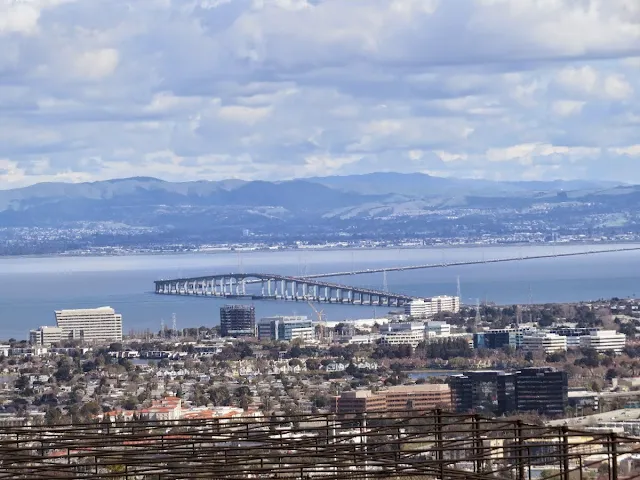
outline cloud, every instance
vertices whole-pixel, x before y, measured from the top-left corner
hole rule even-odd
[[[273,180],[298,176],[361,173],[384,170],[436,172],[452,176],[510,179],[537,178],[600,178],[640,182],[640,170],[633,162],[639,122],[640,3],[627,0],[196,0],[183,3],[164,0],[96,2],[92,0],[0,0],[0,189],[42,181],[81,181],[133,175],[157,176],[170,180],[238,178]]]

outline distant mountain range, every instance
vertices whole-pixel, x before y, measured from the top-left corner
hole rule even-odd
[[[498,233],[508,221],[512,231],[523,222],[557,222],[561,226],[588,222],[592,228],[600,228],[603,216],[616,217],[611,226],[636,225],[635,212],[640,210],[640,187],[599,181],[497,182],[482,180],[444,178],[421,174],[375,173],[362,175],[320,177],[276,182],[231,180],[217,181],[170,182],[148,177],[140,177],[85,183],[43,183],[23,188],[0,191],[0,228],[29,228],[42,227],[66,229],[85,224],[117,224],[120,233],[113,233],[117,238],[128,228],[150,228],[161,233],[155,238],[169,238],[174,241],[234,240],[247,228],[262,235],[293,239],[310,235],[325,236],[338,231],[352,235],[382,235],[386,228],[391,234],[399,228],[406,234],[435,235],[451,235],[458,231],[481,232],[490,227]]]

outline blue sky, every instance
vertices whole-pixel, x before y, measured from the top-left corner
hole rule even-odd
[[[272,180],[296,177],[381,171],[422,172],[434,175],[519,180],[566,178],[605,179],[640,183],[640,0],[27,0],[0,0],[0,188],[11,188],[43,181],[86,181],[140,175],[179,180],[239,178]]]

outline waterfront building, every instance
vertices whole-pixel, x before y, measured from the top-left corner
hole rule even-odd
[[[591,334],[580,337],[580,346],[583,348],[590,348],[600,352],[604,352],[611,351],[617,354],[622,353],[626,343],[626,336],[613,330],[600,330],[589,333]]]
[[[42,326],[37,329],[29,331],[29,345],[37,347],[50,347],[55,344],[56,345],[61,343],[63,331],[61,327]]]
[[[437,296],[425,299],[415,299],[405,304],[404,309],[406,315],[416,318],[427,318],[442,312],[447,312],[458,313],[460,310],[460,299],[456,296]]]
[[[260,340],[269,339],[279,341],[290,341],[296,339],[300,339],[304,341],[314,340],[315,336],[315,326],[313,321],[304,316],[277,316],[275,317],[266,317],[261,319],[258,325],[258,336]]]
[[[541,414],[552,415],[562,415],[568,403],[568,377],[566,372],[550,367],[523,368],[515,374],[515,387],[516,411],[534,411]]]
[[[515,388],[514,375],[503,371],[493,370],[482,370],[480,371],[471,371],[449,377],[449,383],[452,390],[453,399],[456,411],[461,412],[477,411],[483,413],[495,414],[500,415],[515,410]]]
[[[55,312],[57,327],[61,329],[61,336],[62,340],[79,340],[87,342],[105,342],[122,341],[122,315],[115,313],[113,308],[106,306],[93,309],[60,310]]]
[[[450,386],[441,384],[424,384],[422,385],[414,385],[396,386],[380,392],[374,393],[369,390],[359,390],[344,392],[339,396],[335,397],[331,410],[340,414],[385,411],[418,410],[426,410],[436,408],[450,409],[452,404]]]
[[[380,340],[381,344],[392,345],[410,345],[414,348],[425,340],[425,327],[423,323],[419,322],[399,322],[395,323],[390,323],[382,327],[380,331],[381,338]]]
[[[256,330],[255,307],[252,305],[226,305],[220,308],[220,328],[221,336],[228,337],[255,336]]]
[[[536,333],[527,334],[522,337],[522,345],[521,347],[524,352],[540,352],[547,355],[557,352],[562,352],[567,350],[567,338],[553,333],[536,332]]]

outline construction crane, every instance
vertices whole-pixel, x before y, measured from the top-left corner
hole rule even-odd
[[[311,302],[307,302],[316,315],[317,317],[318,326],[319,332],[318,336],[320,340],[325,339],[327,331],[326,326],[326,322],[324,318],[324,311],[322,310],[318,311],[318,309]]]

